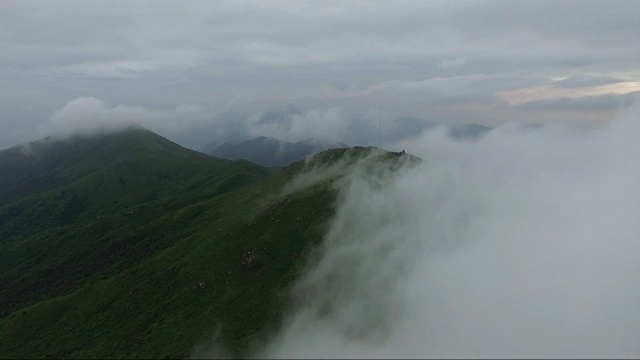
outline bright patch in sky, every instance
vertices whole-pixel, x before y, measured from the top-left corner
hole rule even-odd
[[[622,95],[628,94],[640,91],[640,81],[628,81],[619,83],[596,86],[576,88],[560,88],[550,85],[539,86],[499,92],[495,94],[503,100],[507,101],[511,105],[516,105],[535,101],[559,98],[576,98],[590,96],[597,96],[609,94]]]

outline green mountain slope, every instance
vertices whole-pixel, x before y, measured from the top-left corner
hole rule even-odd
[[[202,198],[218,195],[265,177],[267,170],[246,162],[229,162],[209,157],[180,147],[146,130],[130,129],[115,135],[105,135],[89,139],[76,138],[61,142],[50,141],[30,144],[28,151],[18,148],[2,152],[0,167],[3,181],[0,188],[0,265],[0,316],[47,296],[64,292],[79,286],[87,278],[103,277],[136,262],[171,243],[170,233],[179,229],[179,224],[169,227],[157,219],[165,212],[181,208]],[[15,182],[8,172],[21,179]],[[11,160],[10,166],[5,166],[6,158]]]
[[[0,171],[23,180],[5,180],[1,183],[0,232],[0,357],[145,357],[188,357],[197,343],[208,343],[217,330],[221,342],[235,355],[246,355],[252,344],[277,328],[287,301],[287,291],[307,260],[308,254],[321,239],[334,210],[335,191],[331,176],[284,193],[282,188],[307,167],[334,162],[348,154],[363,157],[372,150],[363,148],[337,149],[319,154],[311,164],[297,163],[276,172],[244,161],[221,160],[182,148],[146,130],[130,129],[121,133],[83,139],[33,144],[31,151],[15,148],[0,153]],[[394,160],[399,154],[386,153],[385,158]]]

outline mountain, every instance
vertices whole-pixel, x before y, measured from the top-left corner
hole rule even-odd
[[[477,124],[466,123],[464,124],[456,124],[450,125],[449,132],[450,136],[456,139],[462,140],[475,139],[480,137],[491,130],[492,128],[485,126]]]
[[[449,135],[453,138],[459,140],[472,140],[480,137],[493,128],[477,124],[467,123],[452,123],[438,122],[430,120],[426,120],[409,117],[402,117],[393,121],[393,125],[391,129],[385,133],[385,137],[386,141],[391,143],[413,137],[425,131],[429,131],[438,127],[444,127]]]
[[[367,148],[334,149],[320,153],[307,162],[298,162],[281,169],[268,169],[243,160],[233,161],[220,159],[185,149],[147,130],[132,128],[116,133],[59,140],[47,139],[0,152],[0,259],[0,358],[61,358],[132,357],[159,358],[188,357],[198,342],[206,342],[218,331],[218,340],[235,356],[247,355],[250,345],[280,325],[287,300],[285,294],[320,241],[333,214],[336,195],[331,176],[283,193],[283,187],[309,166],[329,166],[341,159],[372,158],[371,167],[387,162],[392,165],[405,154],[386,153]]]
[[[234,145],[246,140],[250,137],[243,133],[236,131],[230,132],[219,136],[215,139],[211,141],[205,146],[202,148],[202,152],[208,154],[212,153],[220,146],[227,143]]]
[[[232,160],[245,159],[260,165],[270,167],[281,166],[285,166],[305,158],[306,157],[327,149],[348,147],[345,144],[320,141],[315,139],[308,139],[296,142],[285,141],[269,137],[263,136],[233,144],[231,143],[224,143],[206,153],[222,158]]]
[[[31,307],[45,306],[90,287],[98,281],[112,279],[123,271],[149,260],[199,230],[188,223],[201,214],[202,203],[219,201],[228,193],[265,178],[269,174],[268,170],[245,161],[234,162],[215,158],[183,148],[144,129],[128,129],[120,133],[86,138],[77,137],[62,141],[48,140],[33,143],[0,152],[0,270],[0,328],[3,334],[1,342],[13,340],[16,347],[22,333],[9,331],[16,326],[16,319],[6,320],[17,314],[27,315]],[[12,348],[12,343],[0,344],[0,357]],[[30,352],[26,349],[14,354],[24,356]],[[49,353],[42,349],[40,354]]]

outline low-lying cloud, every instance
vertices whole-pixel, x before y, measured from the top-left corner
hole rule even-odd
[[[295,108],[287,108],[255,113],[248,117],[225,120],[225,115],[230,116],[228,109],[222,108],[214,110],[204,106],[184,104],[165,110],[148,108],[140,106],[123,105],[109,106],[102,100],[94,97],[80,97],[69,102],[53,114],[47,123],[37,129],[36,135],[40,137],[51,135],[55,137],[66,137],[70,135],[87,135],[118,130],[133,125],[141,126],[165,136],[178,136],[191,133],[198,130],[207,132],[212,140],[221,137],[230,132],[250,138],[261,136],[266,136],[294,142],[311,138],[334,142],[345,140],[360,142],[363,131],[371,131],[371,126],[367,123],[367,129],[363,129],[363,121],[352,118],[341,108],[322,108],[305,111]]]
[[[439,130],[425,133],[420,139],[398,145],[426,159],[423,165],[402,171],[374,185],[367,173],[353,173],[342,188],[337,213],[321,250],[321,256],[296,285],[293,295],[298,304],[287,316],[283,327],[257,355],[267,357],[302,358],[359,357],[640,357],[640,261],[640,142],[640,106],[636,104],[610,123],[570,124],[532,128],[501,126],[475,142],[456,142]]]
[[[305,112],[293,113],[283,113],[281,118],[275,118],[270,121],[263,121],[261,114],[257,114],[247,120],[247,129],[249,134],[253,136],[268,136],[290,141],[297,141],[306,139],[312,137],[322,140],[334,141],[341,138],[347,130],[350,121],[347,115],[342,108],[329,108],[327,109],[316,109]]]
[[[49,122],[39,129],[40,135],[51,135],[61,137],[72,135],[91,135],[97,133],[118,130],[133,125],[143,126],[157,132],[174,134],[213,120],[213,113],[205,107],[197,105],[180,105],[170,110],[156,110],[138,106],[120,105],[109,107],[102,100],[92,97],[80,97],[69,102],[52,116]]]

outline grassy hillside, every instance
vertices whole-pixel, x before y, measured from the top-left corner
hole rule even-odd
[[[15,148],[0,153],[0,172],[13,178],[0,182],[0,285],[0,357],[189,357],[196,343],[207,343],[217,330],[220,341],[235,355],[245,355],[250,345],[278,326],[287,298],[287,291],[306,261],[308,252],[320,241],[333,212],[335,194],[330,177],[284,193],[281,189],[307,166],[329,163],[343,157],[346,152],[358,156],[368,153],[369,149],[336,149],[318,155],[311,164],[297,163],[276,172],[244,161],[228,161],[206,156],[180,147],[146,130],[131,129],[124,132],[94,138],[32,144],[30,148]]]

